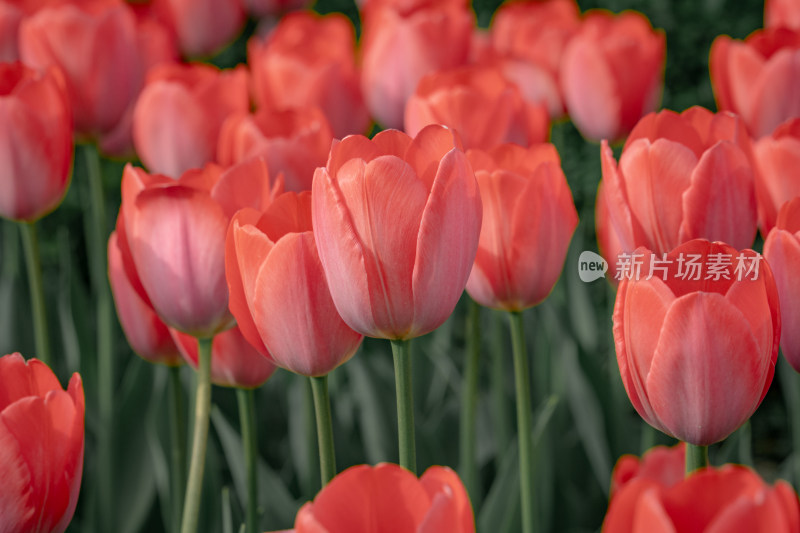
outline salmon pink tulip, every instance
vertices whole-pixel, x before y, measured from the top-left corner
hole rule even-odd
[[[311,533],[325,531],[329,533],[376,533],[380,531],[400,531],[412,533],[475,533],[473,513],[469,498],[457,474],[447,467],[435,466],[429,468],[419,480],[413,474],[397,465],[384,463],[373,467],[366,465],[354,466],[337,475],[316,497],[313,502],[306,503],[298,512],[293,533]]]
[[[368,336],[391,339],[409,339],[433,331],[449,317],[464,289],[477,249],[482,213],[481,199],[474,174],[452,131],[442,126],[428,126],[414,138],[395,130],[385,130],[370,140],[362,136],[349,136],[333,147],[326,167],[318,168],[315,174],[312,195],[314,235],[334,303],[345,322],[356,331]]]
[[[671,447],[656,446],[646,451],[641,458],[634,455],[623,455],[617,462],[612,473],[611,490],[611,499],[626,485],[636,479],[648,479],[659,483],[667,489],[683,480],[685,476],[685,443],[681,442]]]
[[[180,49],[185,57],[193,58],[211,56],[225,45],[233,40],[243,27],[245,20],[244,6],[241,0],[152,0],[154,16],[165,23],[175,34]]]
[[[512,311],[519,311],[540,303],[551,291],[561,273],[571,237],[579,221],[570,190],[560,164],[558,153],[552,144],[543,144],[527,149],[508,143],[490,151],[470,150],[467,154],[477,179],[483,203],[483,218],[477,255],[466,288],[471,297],[481,305]]]
[[[759,211],[759,219],[762,235],[766,236],[775,225],[778,212],[782,205],[800,194],[800,178],[796,172],[800,165],[800,118],[789,120],[777,127],[771,135],[763,137],[754,144],[754,155],[759,170],[756,174],[756,195]]]
[[[189,169],[198,168],[217,159],[217,148],[219,133],[223,123],[228,116],[235,113],[247,113],[249,109],[248,78],[247,72],[243,67],[221,71],[211,66],[200,64],[189,65],[167,64],[156,67],[149,72],[147,84],[138,98],[133,114],[133,137],[137,153],[151,172],[164,174],[176,178]]]
[[[800,94],[796,90],[796,80],[800,74],[800,32],[781,27],[756,30],[743,41],[732,39],[724,34],[716,38],[711,47],[709,65],[712,84],[718,108],[736,113],[742,117],[753,137],[758,138],[768,135],[781,123],[791,118],[800,117]]]
[[[736,465],[727,465],[718,469],[710,468],[697,472],[673,485],[669,486],[656,480],[645,478],[636,479],[625,485],[611,501],[603,526],[602,532],[615,533],[687,532],[729,533],[750,532],[791,533],[800,531],[800,509],[797,495],[790,485],[784,481],[779,481],[773,486],[768,485],[753,471],[745,467]]]
[[[779,213],[776,225],[767,236],[764,246],[764,255],[773,271],[780,296],[781,318],[785,326],[782,330],[781,345],[784,357],[800,373],[800,305],[800,280],[798,274],[800,267],[800,196],[784,204]]]
[[[793,0],[765,0],[764,5],[765,12],[764,15],[764,24],[766,28],[779,27],[786,27],[800,31],[800,4]]]
[[[632,267],[619,285],[613,316],[617,360],[625,389],[636,411],[653,427],[690,444],[706,446],[723,440],[747,420],[761,403],[772,381],[780,337],[780,312],[776,285],[769,265],[752,250],[739,251],[725,244],[693,239],[663,256],[639,247],[631,258]]]
[[[67,529],[76,508],[81,483],[84,454],[84,425],[85,403],[82,381],[79,374],[74,373],[65,392],[55,375],[45,364],[35,359],[26,362],[19,353],[0,357],[0,467],[0,477],[3,481],[0,487],[0,526],[4,532],[47,533],[62,533]]]
[[[431,74],[423,78],[408,101],[405,111],[405,131],[413,136],[428,124],[442,124],[457,130],[466,148],[479,148],[487,150],[501,144],[513,142],[525,147],[546,141],[549,135],[549,119],[547,109],[541,104],[531,104],[523,100],[516,85],[504,78],[498,69],[470,66]]]
[[[424,2],[382,2],[366,5],[363,14],[362,60],[362,86],[367,105],[374,119],[384,127],[399,128],[403,127],[405,105],[423,76],[438,71],[463,65],[467,62],[474,23],[474,16],[469,10],[465,2]]]
[[[16,6],[12,3],[0,0],[0,62],[11,62],[19,60],[18,41],[18,32],[20,23],[24,17],[24,13]]]
[[[0,63],[0,169],[0,216],[19,221],[33,221],[49,213],[59,205],[70,183],[73,144],[71,110],[63,85],[63,79],[54,68],[39,74],[20,63],[10,63]]]
[[[252,38],[248,45],[248,63],[252,72],[255,98],[259,107],[276,109],[316,107],[322,110],[329,122],[335,137],[341,138],[349,134],[366,132],[370,119],[361,91],[360,75],[355,62],[355,31],[349,19],[341,14],[332,14],[323,17],[304,11],[286,15],[266,39]]]
[[[693,107],[680,114],[667,110],[647,115],[637,125],[631,133],[622,151],[618,165],[608,144],[603,142],[601,149],[603,179],[597,194],[596,223],[599,245],[616,273],[616,263],[621,253],[630,253],[640,245],[658,253],[666,253],[683,242],[697,238],[724,241],[737,248],[746,248],[752,245],[757,229],[754,184],[755,166],[749,137],[739,119],[730,113],[713,113],[703,108]]]
[[[244,0],[247,12],[257,18],[278,17],[283,13],[304,8],[312,3],[310,0]]]
[[[601,10],[592,10],[585,14],[580,30],[571,40],[563,54],[560,73],[564,100],[571,120],[587,139],[616,141],[624,138],[642,116],[654,110],[660,100],[666,49],[664,32],[653,29],[646,17],[639,12],[627,11],[617,15]]]
[[[253,338],[250,343],[266,351],[278,366],[305,376],[323,376],[353,356],[363,337],[348,327],[340,317],[333,302],[317,251],[312,231],[311,208],[311,193],[298,193],[286,193],[277,198],[263,214],[253,210],[241,210],[232,220],[226,244],[226,272],[231,295],[230,308],[246,337]]]

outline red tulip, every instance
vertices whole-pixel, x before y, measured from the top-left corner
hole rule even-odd
[[[523,100],[516,85],[505,79],[498,69],[471,66],[448,71],[437,72],[423,78],[408,101],[405,111],[405,131],[414,136],[428,124],[443,124],[458,131],[466,148],[479,148],[487,150],[501,144],[511,142],[526,146],[546,141],[549,134],[548,112],[542,104],[530,104]]]
[[[764,247],[764,255],[772,269],[780,297],[781,316],[783,324],[781,342],[784,358],[800,373],[800,306],[800,280],[797,275],[800,264],[800,196],[784,204],[779,213],[776,225],[767,236]]]
[[[680,442],[676,445],[671,447],[661,446],[656,446],[645,452],[641,458],[634,455],[623,455],[617,462],[612,473],[611,490],[611,499],[625,486],[635,480],[640,479],[652,480],[667,488],[671,487],[684,479],[685,475],[685,443]]]
[[[255,17],[262,18],[273,16],[279,16],[285,12],[302,9],[312,3],[310,0],[244,0],[247,12]]]
[[[681,440],[697,445],[710,445],[727,437],[751,416],[763,399],[772,381],[780,336],[780,317],[777,291],[770,267],[752,250],[739,251],[725,244],[694,240],[677,247],[664,257],[639,247],[631,258],[629,276],[624,277],[619,287],[613,317],[617,359],[624,386],[635,409],[650,425]]]
[[[452,312],[465,286],[477,249],[482,212],[479,190],[466,156],[457,145],[453,132],[442,126],[431,126],[422,130],[414,139],[396,130],[383,131],[370,140],[361,136],[350,136],[333,147],[326,167],[318,168],[314,176],[313,203],[314,236],[334,302],[343,319],[351,328],[365,335],[393,339],[408,339],[428,333],[443,323]]]
[[[18,33],[19,25],[25,15],[20,9],[13,4],[0,0],[0,62],[11,62],[19,60],[18,43]]]
[[[127,165],[123,174],[119,237],[125,269],[135,269],[140,283],[133,287],[142,294],[142,299],[150,302],[162,320],[169,326],[198,337],[206,337],[216,334],[232,325],[232,318],[228,310],[228,294],[224,269],[224,243],[230,218],[239,209],[245,207],[264,208],[280,189],[280,183],[273,188],[263,161],[254,160],[224,171],[213,165],[186,172],[176,181],[161,175],[150,175],[140,169]]]
[[[55,69],[49,69],[40,75],[20,63],[0,63],[0,161],[0,216],[16,220],[34,221],[49,213],[59,205],[69,185],[72,159],[72,132],[70,107],[63,88],[63,79]]]
[[[286,189],[292,191],[310,190],[315,168],[324,165],[331,147],[333,136],[323,113],[316,108],[299,109],[282,111],[261,110],[254,115],[245,114],[233,115],[224,124],[220,134],[218,152],[219,162],[225,166],[257,157],[264,157],[273,175],[283,174]]]
[[[600,10],[593,10],[586,13],[579,32],[571,40],[563,54],[561,68],[561,78],[563,95],[571,120],[586,138],[596,141],[604,139],[614,141],[624,138],[642,116],[654,110],[660,98],[665,60],[665,39],[663,31],[653,29],[646,17],[639,12],[629,11],[616,15]]]
[[[622,488],[612,500],[603,525],[603,531],[610,533],[694,532],[723,533],[755,532],[772,533],[795,533],[800,530],[800,511],[797,495],[788,483],[779,480],[774,486],[769,486],[754,472],[746,467],[735,465],[727,465],[719,469],[709,468],[698,472],[672,486],[667,486],[655,480],[644,478],[634,480]]]
[[[353,25],[345,15],[335,14],[321,17],[310,12],[303,11],[289,14],[282,19],[265,40],[251,39],[248,45],[248,63],[252,71],[255,97],[259,107],[276,109],[317,107],[321,109],[330,123],[334,136],[340,138],[352,133],[365,133],[370,121],[360,88],[360,77],[355,62],[355,38]]]
[[[226,244],[226,272],[231,295],[230,308],[247,339],[281,367],[305,376],[323,376],[350,358],[358,348],[363,337],[346,325],[337,312],[318,255],[312,230],[311,209],[311,193],[299,193],[286,193],[276,199],[263,214],[253,210],[241,210],[232,220]]]
[[[481,305],[513,311],[518,311],[538,304],[550,293],[562,270],[570,240],[578,222],[578,218],[569,187],[560,166],[560,159],[553,144],[543,144],[527,149],[508,143],[487,152],[472,150],[466,152],[477,179],[484,207],[478,250],[466,288],[472,298]]]
[[[182,363],[181,355],[171,336],[168,328],[158,316],[149,301],[143,300],[128,277],[130,273],[126,271],[116,232],[112,232],[108,245],[108,275],[120,323],[127,339],[135,353],[149,362],[160,363],[170,366],[176,366]],[[137,277],[136,283],[141,284]],[[134,275],[136,270],[130,270]]]
[[[757,228],[754,186],[755,169],[753,165],[749,138],[738,118],[728,113],[714,113],[699,107],[693,107],[680,114],[667,110],[650,114],[642,119],[631,133],[623,149],[618,166],[608,145],[604,142],[601,148],[603,179],[597,194],[596,222],[599,246],[604,253],[615,262],[621,253],[630,253],[640,245],[655,252],[666,253],[685,241],[698,238],[728,242],[737,249],[749,247],[753,242]]]
[[[550,0],[505,3],[496,11],[490,30],[491,45],[479,63],[498,65],[505,76],[519,87],[524,98],[531,103],[545,103],[551,118],[557,118],[564,114],[565,106],[561,96],[559,74],[562,56],[570,39],[580,28],[579,9],[574,0]]]
[[[153,9],[157,17],[170,27],[176,36],[180,48],[184,56],[192,58],[210,56],[232,41],[241,30],[246,20],[242,0],[153,0]]]
[[[376,533],[384,531],[393,531],[415,533],[474,533],[475,529],[473,513],[468,495],[456,473],[446,467],[434,466],[428,469],[419,480],[411,473],[397,465],[385,463],[373,467],[366,465],[354,466],[337,475],[316,497],[314,501],[306,503],[299,511],[295,521],[294,533],[316,533],[324,531],[328,533]]]
[[[385,127],[398,128],[403,126],[405,105],[423,76],[441,70],[463,65],[467,62],[474,19],[465,2],[415,2],[419,5],[400,6],[384,5],[380,2],[373,6],[366,6],[363,15],[362,59],[362,85],[368,108],[375,120]]]
[[[143,82],[143,61],[138,45],[136,20],[131,9],[123,2],[116,0],[99,0],[90,2],[72,2],[43,9],[22,21],[20,28],[20,55],[24,62],[39,68],[54,64],[63,69],[74,114],[74,124],[77,134],[86,137],[99,137],[110,133],[122,120],[126,111],[139,92]]]
[[[85,408],[83,387],[80,374],[74,373],[65,392],[52,371],[43,363],[35,359],[26,362],[18,352],[0,358],[0,474],[0,511],[2,532],[61,533],[65,531],[74,513],[78,498],[82,475],[84,451],[84,416]]]
[[[766,28],[779,27],[785,27],[797,30],[800,30],[800,5],[794,0],[765,0],[764,24]]]
[[[754,144],[754,154],[759,171],[756,175],[756,195],[759,211],[759,219],[762,235],[767,235],[775,225],[779,208],[786,202],[800,195],[800,180],[795,172],[800,164],[800,118],[790,120],[778,126],[771,135],[763,137]]]
[[[202,64],[186,65],[168,64],[152,69],[148,77],[148,82],[137,101],[133,118],[133,135],[137,153],[151,172],[160,173],[176,178],[186,171],[216,160],[218,139],[223,122],[230,115],[236,113],[247,113],[249,109],[248,76],[244,67],[224,71]]]
[[[800,74],[800,32],[784,28],[769,28],[753,32],[743,41],[732,39],[725,35],[717,37],[712,44],[709,63],[712,84],[718,108],[735,112],[741,116],[754,138],[760,138],[771,133],[779,124],[790,118],[800,117],[800,96],[797,92],[795,80]]]
[[[211,380],[215,385],[248,389],[260,387],[270,378],[277,368],[273,362],[261,354],[245,339],[239,327],[234,327],[222,332],[215,336],[212,342],[211,367]],[[184,360],[196,370],[198,363],[198,343],[194,337],[172,329],[170,330]]]

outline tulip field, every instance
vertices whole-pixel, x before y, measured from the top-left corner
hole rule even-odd
[[[316,0],[0,0],[0,533],[501,533],[800,532],[800,176],[800,0]]]

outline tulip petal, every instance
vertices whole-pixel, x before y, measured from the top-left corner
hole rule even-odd
[[[764,137],[757,142],[754,147],[755,158],[758,162],[759,174],[756,175],[759,206],[763,213],[761,223],[763,235],[768,233],[776,223],[778,211],[783,204],[791,199],[800,195],[800,180],[796,180],[796,169],[800,167],[800,138],[788,137],[777,139],[770,137]]]
[[[780,297],[781,322],[786,326],[781,328],[781,335],[780,344],[785,358],[793,367],[800,372],[800,326],[800,305],[800,278],[797,274],[800,263],[800,243],[795,235],[777,228],[772,230],[768,236],[764,246],[764,256],[771,267]]]
[[[800,82],[800,50],[786,48],[779,51],[769,59],[758,77],[753,80],[756,84],[751,96],[753,104],[750,117],[743,112],[743,116],[749,118],[754,138],[759,138],[769,134],[787,118],[800,116],[800,99],[797,95],[796,88]]]
[[[652,492],[657,494],[661,491],[657,482],[653,480],[645,478],[637,478],[624,486],[613,498],[603,523],[602,531],[608,533],[634,533],[639,530],[634,529],[634,522],[637,511],[639,499]]]
[[[697,445],[710,445],[725,438],[742,424],[755,410],[753,399],[760,397],[764,380],[761,364],[763,358],[749,325],[742,313],[717,293],[694,292],[677,299],[667,312],[646,382],[646,386],[652,408],[670,434],[689,443]]]
[[[645,531],[649,533],[678,533],[665,509],[661,500],[659,491],[653,490],[648,490],[642,494],[637,503],[633,523],[632,532]]]
[[[437,533],[445,531],[455,531],[459,533],[475,533],[475,527],[472,508],[469,497],[458,475],[448,467],[431,466],[419,480],[431,500],[431,508],[417,531],[419,533]]]

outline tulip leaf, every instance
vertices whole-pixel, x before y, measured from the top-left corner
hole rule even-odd
[[[499,469],[494,481],[477,516],[477,532],[482,533],[511,533],[514,519],[519,513],[520,507],[519,460],[517,444],[515,440],[503,453]]]
[[[361,429],[367,462],[373,464],[388,460],[392,456],[392,449],[388,441],[388,435],[394,435],[392,428],[386,422],[394,420],[394,416],[387,416],[375,385],[375,381],[369,374],[365,366],[368,361],[364,358],[354,358],[343,367],[347,369],[349,379],[352,381],[352,391],[356,395]]]
[[[288,437],[291,450],[291,460],[300,483],[302,494],[306,497],[313,497],[319,488],[319,473],[318,456],[316,446],[316,433],[313,402],[311,395],[310,384],[307,378],[297,375],[291,375],[291,383],[288,388],[289,399],[288,406]]]

